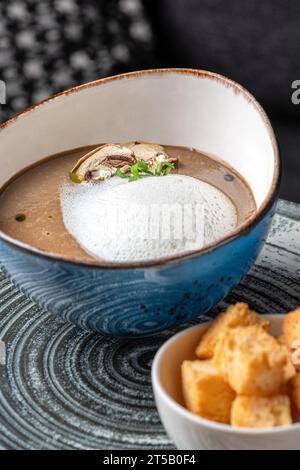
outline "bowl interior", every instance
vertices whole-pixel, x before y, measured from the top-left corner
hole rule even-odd
[[[133,73],[102,80],[73,89],[50,99],[17,117],[1,128],[0,135],[1,161],[0,186],[22,169],[49,155],[72,148],[103,142],[118,142],[139,139],[174,145],[190,146],[219,157],[238,171],[250,183],[258,208],[264,203],[276,179],[277,149],[272,130],[264,113],[252,96],[235,83],[219,75],[203,71],[167,69]]]
[[[157,354],[153,364],[154,372],[163,393],[165,393],[179,405],[184,406],[182,391],[181,372],[181,365],[184,360],[193,360],[197,359],[195,355],[195,350],[202,335],[208,327],[209,323],[204,323],[188,329],[182,332],[177,334],[164,344]],[[283,315],[265,315],[271,323],[271,333],[276,336],[281,334],[282,321]]]

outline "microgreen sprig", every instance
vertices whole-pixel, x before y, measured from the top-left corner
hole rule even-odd
[[[159,163],[154,172],[150,170],[147,162],[140,161],[136,163],[131,167],[131,171],[130,175],[126,175],[122,170],[118,169],[116,172],[116,176],[127,179],[129,183],[130,182],[135,181],[144,177],[153,176],[165,176],[169,175],[171,170],[174,169],[174,164],[166,161]]]

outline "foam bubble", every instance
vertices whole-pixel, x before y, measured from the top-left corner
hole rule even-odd
[[[143,261],[171,256],[191,250],[199,249],[214,241],[219,239],[236,227],[237,217],[235,206],[225,194],[213,186],[192,177],[175,174],[163,177],[148,177],[129,183],[117,177],[112,178],[106,182],[82,185],[68,184],[61,187],[61,205],[64,222],[67,229],[75,238],[85,251],[97,258],[113,262]]]

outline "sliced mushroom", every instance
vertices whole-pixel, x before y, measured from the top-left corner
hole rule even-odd
[[[114,168],[103,165],[99,165],[97,169],[89,170],[87,170],[84,176],[84,180],[87,181],[105,180],[113,176],[113,169]]]
[[[168,154],[164,153],[157,153],[152,160],[153,161],[152,165],[154,168],[155,169],[159,164],[163,162],[175,163],[179,160],[175,157],[170,157]]]
[[[149,142],[139,141],[135,141],[133,142],[129,142],[123,145],[128,147],[133,151],[137,161],[143,161],[147,162],[150,170],[154,172],[160,162],[175,162],[178,160],[175,158],[169,157],[164,148],[164,147],[158,144],[154,144]]]
[[[167,162],[177,162],[177,158],[170,157],[166,152],[163,146],[149,142],[137,141],[121,144],[106,144],[96,148],[84,155],[75,165],[71,172],[71,178],[73,182],[77,183],[106,180],[111,177],[116,173],[117,169],[121,169],[126,174],[137,161],[143,161],[147,163],[150,171],[154,172],[160,163]]]
[[[106,144],[96,148],[82,157],[75,165],[71,172],[71,178],[73,182],[80,183],[86,181],[90,181],[105,180],[113,176],[118,168],[121,168],[126,173],[135,162],[136,164],[136,159],[132,150],[124,145],[114,144]]]
[[[147,162],[153,158],[158,153],[165,153],[164,149],[161,145],[157,144],[153,144],[149,142],[137,141],[133,142],[131,142],[124,144],[128,147],[133,151],[135,156],[138,161],[145,161]]]

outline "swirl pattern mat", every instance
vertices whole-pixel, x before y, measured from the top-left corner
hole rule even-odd
[[[174,446],[165,433],[156,411],[151,387],[150,370],[153,357],[157,349],[175,330],[169,330],[144,340],[129,340],[109,339],[97,334],[84,332],[62,321],[42,310],[13,286],[8,279],[0,275],[0,383],[0,449],[172,449]],[[280,201],[269,238],[257,263],[243,281],[217,309],[210,314],[215,314],[229,303],[243,300],[262,313],[284,312],[294,308],[300,304],[300,206]]]

